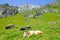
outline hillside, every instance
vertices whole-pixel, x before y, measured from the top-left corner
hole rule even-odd
[[[17,15],[12,15],[12,16],[4,17],[4,18],[0,18],[0,40],[60,40],[60,5],[56,5],[56,6],[47,6],[47,5],[44,7],[41,8],[39,11],[41,10],[42,12],[46,12],[43,15],[37,15],[39,12],[37,12],[36,17],[34,18],[33,17],[31,18],[31,17],[26,17],[26,18],[23,15],[24,13],[19,13]],[[20,31],[20,28],[26,26],[27,25],[31,26],[31,29],[30,30],[40,30],[43,31],[43,34],[42,35],[33,35],[32,36],[28,38],[27,36],[26,38],[23,38],[23,34],[25,31],[28,31],[28,30],[25,30],[25,31]],[[5,29],[6,25],[8,25],[8,24],[14,24],[15,26],[15,27],[7,30]],[[35,12],[35,10],[30,11],[33,13]],[[38,10],[38,8],[36,10]],[[42,8],[44,8],[43,10]],[[29,13],[28,15],[30,15]],[[46,7],[46,8],[45,8]],[[54,11],[53,10],[54,10]]]

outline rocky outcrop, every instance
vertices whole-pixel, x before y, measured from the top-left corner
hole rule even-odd
[[[19,7],[11,6],[8,4],[0,4],[0,17],[3,17],[13,15],[17,14],[18,10],[16,9]]]

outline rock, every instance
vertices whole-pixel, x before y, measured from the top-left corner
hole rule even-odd
[[[44,14],[44,12],[39,12],[41,13],[37,13],[34,15],[39,16],[40,16]]]
[[[56,9],[54,9],[53,12],[58,12],[58,10]]]
[[[3,17],[11,15],[16,15],[18,12],[17,8],[19,7],[11,6],[10,5],[6,3],[4,4],[0,4],[0,17]]]
[[[36,16],[34,15],[29,15],[29,18],[36,18]]]
[[[43,11],[45,12],[49,12],[49,9],[44,9]]]
[[[54,21],[53,21],[48,23],[49,24],[50,24],[54,25],[58,23]]]
[[[3,16],[1,12],[0,14],[0,18],[4,17]]]

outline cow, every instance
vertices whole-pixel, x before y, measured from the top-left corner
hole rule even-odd
[[[38,35],[42,34],[43,34],[43,32],[39,30],[30,30],[32,31],[24,32],[23,37],[29,37],[34,34],[37,34],[35,35],[40,34]]]
[[[10,24],[6,26],[5,29],[10,29],[14,27],[14,24]]]
[[[20,28],[20,30],[27,30],[24,28]]]
[[[27,25],[28,26],[26,26],[22,28],[19,29],[21,30],[26,30],[31,29],[31,27]]]
[[[26,25],[25,27],[26,29],[30,29],[32,28],[28,25]]]

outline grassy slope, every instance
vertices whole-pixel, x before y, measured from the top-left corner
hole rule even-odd
[[[46,13],[42,16],[39,16],[34,19],[35,18],[25,18],[20,14],[18,14],[16,15],[3,18],[0,18],[0,40],[60,40],[60,16],[57,16],[60,14],[60,6],[57,6],[57,8],[59,11],[56,13]],[[20,28],[26,26],[27,25],[29,25],[33,28],[30,30],[37,30],[35,29],[40,30],[41,30],[45,33],[42,35],[34,35],[29,38],[25,37],[27,38],[23,38],[22,36],[25,31],[29,31],[28,30],[22,31],[19,30]],[[15,25],[15,28],[14,28],[7,30],[5,28],[6,24],[7,25],[11,23]],[[58,22],[56,24],[52,24],[49,22]],[[29,20],[31,22],[25,22],[25,20]]]

